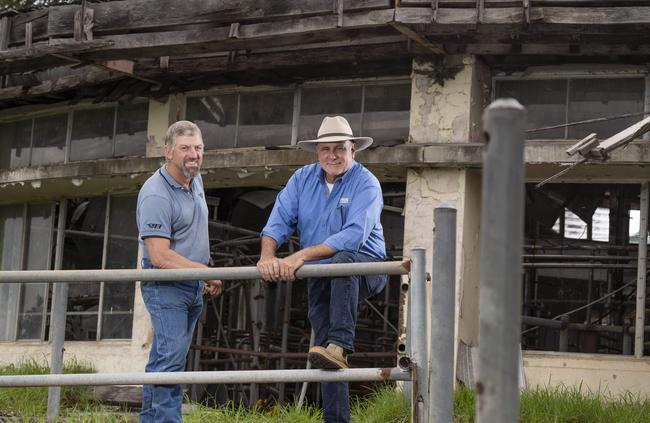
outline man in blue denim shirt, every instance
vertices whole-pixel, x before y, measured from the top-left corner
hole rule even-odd
[[[295,172],[277,198],[270,217],[262,232],[261,257],[257,265],[263,279],[269,281],[294,280],[296,271],[306,262],[333,263],[372,262],[385,260],[386,251],[380,217],[383,206],[381,187],[376,177],[354,159],[355,152],[367,148],[373,141],[367,137],[354,137],[349,124],[344,117],[324,117],[316,139],[298,142],[300,147],[317,154],[318,162],[304,167]],[[308,283],[309,319],[315,335],[315,346],[309,350],[309,359],[314,367],[325,369],[348,368],[346,354],[353,351],[358,302],[381,291],[387,282],[387,275],[374,276],[354,276],[327,278],[309,278]],[[322,382],[321,386],[325,422],[349,422],[349,389],[347,383]],[[284,258],[277,258],[275,254],[278,247],[297,230],[300,238],[301,250]]]
[[[180,121],[171,125],[166,133],[164,151],[167,162],[146,181],[139,193],[137,205],[137,221],[143,258],[142,267],[167,269],[190,268],[206,268],[209,261],[208,214],[200,171],[203,152],[203,143],[200,130],[193,122]],[[204,293],[215,295],[221,291],[221,280],[204,281],[194,280],[170,282],[142,282],[141,287],[142,296],[151,317],[154,334],[146,372],[172,372],[185,370],[186,359],[195,326],[202,310]],[[181,410],[183,394],[181,385],[143,385],[143,402],[140,420],[144,423],[181,422]]]

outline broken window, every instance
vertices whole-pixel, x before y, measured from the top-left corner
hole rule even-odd
[[[495,97],[514,97],[527,108],[528,126],[527,139],[580,139],[592,133],[596,133],[598,138],[604,139],[622,130],[640,120],[644,111],[645,87],[645,78],[633,77],[620,77],[616,78],[589,78],[497,80],[496,84]],[[613,117],[627,114],[637,115],[620,118]],[[613,118],[595,122],[591,120],[601,118]],[[587,121],[588,122],[567,126],[565,124]],[[555,127],[539,131],[540,128]]]
[[[116,157],[145,155],[147,137],[148,101],[130,104],[89,109],[79,109],[74,111],[9,122],[0,124],[0,169],[6,169],[62,163],[66,162],[66,149],[69,148],[71,161]],[[72,126],[68,140],[68,126],[72,117]]]
[[[410,81],[397,80],[391,81],[339,84],[308,85],[289,91],[244,91],[236,93],[213,94],[201,97],[191,97],[187,99],[186,119],[194,122],[201,128],[206,149],[240,147],[290,145],[294,140],[314,139],[324,116],[343,115],[348,120],[355,135],[372,137],[377,145],[389,145],[403,143],[408,139],[411,88]]]
[[[222,95],[211,95],[203,97],[193,97],[187,99],[187,105],[186,118],[195,123],[201,128],[204,144],[206,149],[220,148],[231,148],[235,146],[237,122],[237,114],[239,98],[238,94],[226,94]]]
[[[635,316],[635,295],[639,230],[638,218],[640,187],[636,185],[612,184],[562,184],[546,184],[538,190],[531,184],[527,185],[524,265],[522,346],[527,349],[556,351],[564,347],[569,352],[620,354],[631,354],[632,337],[628,329]],[[552,324],[564,315],[568,316],[569,329],[560,329]]]
[[[60,211],[54,203],[0,206],[0,270],[48,270],[54,268],[53,258],[56,248],[62,248],[63,269],[135,268],[137,257],[137,230],[135,222],[136,196],[110,196],[106,197],[67,200],[67,215],[64,245],[55,246],[56,224]],[[66,340],[126,339],[131,338],[135,282],[101,283],[69,283],[68,304],[66,326]],[[25,283],[21,284],[0,284],[0,340],[47,340],[48,330],[51,305],[52,285],[45,283]]]

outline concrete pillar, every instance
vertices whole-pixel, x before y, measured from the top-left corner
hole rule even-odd
[[[415,247],[427,248],[427,262],[432,263],[433,209],[444,203],[457,208],[456,287],[455,352],[459,340],[470,346],[478,346],[479,225],[480,221],[481,189],[480,171],[475,169],[441,168],[414,168],[407,171],[405,210],[404,251],[408,252]],[[421,59],[414,60],[413,64],[409,142],[415,144],[481,142],[482,124],[482,112],[490,101],[491,76],[489,68],[476,56],[447,56],[441,64]],[[440,74],[451,75],[450,79],[435,81]]]
[[[146,156],[151,157],[163,156],[163,149],[165,133],[170,124],[179,120],[184,119],[186,110],[186,98],[182,93],[175,95],[170,95],[165,102],[160,102],[156,100],[150,100],[149,105],[149,109],[147,135]]]

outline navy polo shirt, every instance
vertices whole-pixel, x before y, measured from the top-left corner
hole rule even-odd
[[[137,224],[139,232],[139,241],[142,248],[144,258],[150,259],[143,240],[147,237],[160,237],[169,239],[171,243],[171,249],[192,261],[208,264],[210,257],[209,248],[208,212],[201,175],[191,178],[191,191],[184,188],[172,177],[164,165],[144,183],[139,193],[137,204]]]

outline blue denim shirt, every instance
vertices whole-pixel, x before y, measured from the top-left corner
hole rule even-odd
[[[361,252],[383,260],[386,255],[384,237],[380,219],[383,203],[381,187],[376,177],[362,165],[353,160],[352,167],[341,177],[335,181],[332,191],[328,191],[321,166],[317,163],[305,166],[296,171],[289,180],[286,186],[278,195],[270,217],[262,232],[263,235],[273,238],[279,246],[297,230],[302,248],[323,243],[337,251]],[[326,259],[318,262],[325,263],[331,260]]]

